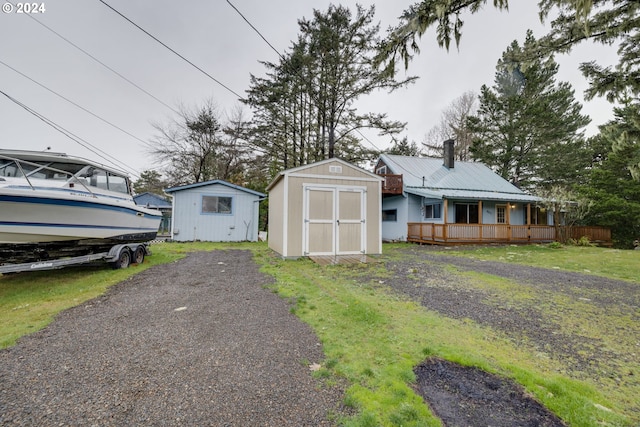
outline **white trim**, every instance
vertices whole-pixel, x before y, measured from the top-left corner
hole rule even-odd
[[[339,185],[325,185],[314,183],[303,183],[302,236],[302,256],[319,255],[333,255],[362,254],[367,252],[367,203],[366,205],[367,190],[366,186]],[[324,191],[332,193],[333,205],[332,219],[328,220],[317,220],[313,223],[328,224],[332,224],[332,243],[330,252],[318,252],[310,253],[309,248],[309,231],[308,227],[310,191]],[[361,219],[357,220],[350,220],[346,223],[356,224],[361,223],[360,238],[360,250],[356,251],[340,251],[339,244],[339,228],[338,224],[339,214],[339,196],[340,192],[355,192],[360,193],[360,199]],[[377,185],[381,186],[381,180]]]
[[[336,255],[361,254],[366,253],[366,219],[367,215],[366,206],[366,198],[367,192],[365,187],[355,188],[351,187],[349,188],[338,188],[335,197],[335,203],[336,219],[339,220],[340,204],[339,202],[340,192],[355,192],[360,193],[360,200],[361,218],[357,220],[347,220],[345,224],[356,224],[360,223],[360,249],[356,251],[341,251],[339,245],[339,225],[336,220],[335,233],[335,251]]]
[[[283,240],[282,245],[282,256],[284,257],[288,256],[288,217],[289,203],[288,205],[289,183],[288,177],[289,176],[285,175],[283,181],[283,206],[281,207],[284,211],[282,215],[283,221],[282,225],[283,231],[282,236]]]
[[[285,176],[301,178],[305,178],[324,179],[336,181],[334,180],[338,179],[336,175],[322,175],[308,174],[290,173],[285,175]],[[346,176],[342,175],[339,179],[342,180],[360,181],[373,182],[379,181],[380,182],[384,180],[381,176],[378,180],[370,177],[354,177]],[[322,185],[321,183],[317,185]]]
[[[510,206],[507,204],[496,204],[495,207],[495,219],[494,217],[495,224],[507,224],[507,210]],[[498,213],[498,212],[500,208],[504,208],[504,222],[499,222]]]
[[[303,197],[302,230],[302,256],[316,255],[320,256],[325,255],[332,255],[336,254],[337,243],[336,226],[336,192],[337,188],[328,186],[322,186],[311,184],[303,184]],[[333,206],[332,213],[332,218],[329,220],[317,220],[313,223],[332,224],[332,242],[330,252],[318,252],[310,253],[309,248],[309,242],[308,238],[309,230],[308,225],[310,224],[309,215],[310,191],[324,191],[332,193]]]
[[[175,240],[174,232],[175,230],[175,223],[176,203],[176,198],[174,195],[172,198],[172,202],[171,221],[171,240]]]
[[[378,253],[382,255],[382,197],[382,180],[378,184],[377,195],[378,193],[378,216],[379,214],[378,221]],[[365,253],[368,251],[365,245]]]

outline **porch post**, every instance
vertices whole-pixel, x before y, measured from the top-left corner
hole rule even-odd
[[[531,203],[527,203],[527,211],[526,215],[527,215],[526,221],[527,229],[527,240],[530,241],[531,239]]]
[[[447,240],[447,229],[448,209],[448,202],[446,198],[443,198],[443,239],[445,243]]]
[[[483,209],[482,200],[478,200],[478,211],[479,219],[478,217],[479,223],[479,239],[481,243],[483,239],[483,226],[482,228],[483,221],[482,216],[483,218]]]
[[[512,206],[512,202],[507,202],[506,217],[507,237],[507,241],[511,243],[512,237],[511,224],[510,217]]]

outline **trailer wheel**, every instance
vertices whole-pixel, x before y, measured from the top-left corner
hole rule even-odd
[[[142,264],[144,261],[145,256],[146,252],[144,246],[138,246],[134,252],[133,254],[133,258],[132,262],[136,264]]]
[[[131,260],[132,256],[131,252],[128,248],[124,247],[120,252],[116,261],[112,263],[113,268],[116,269],[122,269],[127,268],[131,264]]]

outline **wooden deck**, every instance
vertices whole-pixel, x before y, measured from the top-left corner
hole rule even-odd
[[[549,243],[557,240],[554,226],[531,225],[483,224],[444,224],[422,223],[408,223],[407,241],[411,242],[433,244],[475,244],[502,243],[506,244]],[[602,227],[571,227],[566,230],[570,238],[577,240],[585,236],[594,244],[610,246],[612,242],[610,229]]]
[[[382,195],[398,195],[402,194],[403,190],[403,175],[385,174],[378,174],[385,179],[382,183]]]

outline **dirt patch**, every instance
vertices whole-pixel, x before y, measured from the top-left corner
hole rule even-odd
[[[519,347],[527,349],[542,359],[552,359],[559,374],[580,380],[587,380],[601,386],[605,393],[623,384],[629,390],[640,390],[637,348],[640,344],[640,298],[638,284],[591,275],[498,262],[490,262],[445,254],[429,247],[408,246],[400,249],[385,264],[386,275],[367,278],[372,282],[407,296],[428,309],[450,318],[468,320],[497,332]],[[448,365],[427,362],[416,369],[419,390],[436,414],[442,417],[446,426],[504,425],[527,426],[563,425],[547,423],[549,412],[543,415],[525,399],[514,405],[515,401],[528,395],[512,391],[513,384],[494,389],[495,384],[507,384],[506,380],[493,377],[481,371]],[[509,280],[499,286],[483,285],[481,280],[464,272],[476,272]],[[640,413],[640,401],[630,397],[626,409],[630,413]],[[513,421],[510,414],[519,412],[535,416],[532,420],[523,419]],[[468,419],[472,410],[480,409],[478,419],[487,421],[476,422]]]
[[[433,412],[442,420],[444,425],[450,427],[460,426],[525,427],[561,427],[565,425],[560,419],[527,394],[522,388],[510,382],[476,368],[465,367],[437,358],[430,358],[414,369],[417,379],[417,392],[428,402]]]

